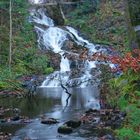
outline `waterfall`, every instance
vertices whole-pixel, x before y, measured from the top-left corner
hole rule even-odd
[[[60,87],[62,83],[66,86],[71,87],[85,87],[93,84],[94,77],[91,73],[91,70],[95,68],[96,68],[96,63],[95,61],[83,60],[79,60],[79,61],[70,59],[66,54],[78,56],[81,54],[77,52],[73,54],[71,50],[70,51],[64,48],[66,48],[65,42],[70,40],[82,49],[86,48],[88,51],[87,50],[88,55],[89,55],[98,51],[95,49],[95,45],[91,43],[87,40],[83,38],[79,35],[78,31],[73,28],[69,26],[59,27],[54,25],[54,23],[52,19],[46,15],[47,11],[43,8],[42,8],[35,10],[34,8],[31,12],[31,20],[35,25],[35,29],[38,36],[38,43],[40,48],[42,49],[49,50],[61,56],[60,69],[59,71],[56,71],[46,77],[46,80],[42,83],[42,87]],[[72,72],[71,68],[71,63],[75,61],[77,65]],[[76,70],[78,71],[78,74],[73,77],[70,75],[74,75],[74,74],[75,69]],[[77,69],[78,64],[83,66],[79,69]]]
[[[54,26],[54,24],[53,20],[45,15],[45,11],[46,13],[45,9],[41,8],[43,9],[38,9],[37,13],[35,9],[32,9],[31,13],[30,13],[32,17],[32,19],[31,19],[34,23],[48,26]]]
[[[70,68],[69,61],[66,57],[65,59],[62,53],[62,56],[60,57],[62,57],[60,65],[60,70],[61,74],[62,72],[66,72],[70,71]]]
[[[95,45],[91,43],[87,40],[86,40],[80,36],[78,35],[78,31],[71,27],[67,26],[66,27],[71,34],[73,34],[76,39],[75,42],[76,40],[77,44],[84,46],[83,45],[87,48],[90,50],[88,51],[92,51],[90,52],[94,53],[98,50],[95,49]]]

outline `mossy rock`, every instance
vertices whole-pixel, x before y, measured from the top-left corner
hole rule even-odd
[[[81,121],[77,121],[69,120],[71,121],[67,121],[64,125],[68,126],[69,127],[76,128],[80,126],[81,125]]]
[[[54,6],[46,6],[47,12],[48,13],[50,18],[53,19],[55,24],[58,25],[64,25],[65,22],[61,14],[60,9],[58,5]]]
[[[65,125],[63,125],[58,128],[58,133],[67,134],[71,134],[73,132],[72,128]]]
[[[48,125],[59,123],[56,119],[52,118],[47,118],[49,119],[42,119],[41,122],[43,124],[50,124]]]

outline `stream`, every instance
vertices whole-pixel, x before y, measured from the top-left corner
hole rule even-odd
[[[57,132],[58,127],[68,120],[79,119],[85,111],[91,108],[93,109],[100,110],[99,88],[98,88],[100,80],[98,78],[100,71],[97,65],[100,64],[107,64],[104,61],[90,60],[87,58],[91,58],[93,53],[101,52],[106,53],[110,53],[106,49],[98,45],[91,43],[87,40],[80,36],[77,30],[69,26],[60,26],[55,23],[49,16],[47,10],[44,8],[31,8],[30,11],[30,21],[34,26],[37,36],[38,47],[43,51],[50,51],[60,56],[60,63],[59,70],[55,71],[46,77],[41,86],[37,89],[37,94],[34,98],[30,99],[27,98],[21,99],[10,98],[9,102],[3,99],[1,102],[5,107],[9,107],[14,108],[18,107],[21,111],[21,115],[27,116],[31,119],[31,123],[4,124],[0,127],[3,132],[8,132],[14,134],[11,140],[20,140],[24,139],[39,140],[61,140],[65,139],[70,140],[85,140],[91,138],[92,140],[96,139],[96,134],[91,130],[86,130],[79,128],[71,134],[67,135],[62,135]],[[41,115],[45,115],[46,117],[58,119],[59,123],[57,124],[49,125],[41,123]],[[85,51],[83,55],[84,59],[80,59],[80,54]],[[68,94],[67,92],[63,89],[68,89]],[[69,99],[69,94],[72,96]],[[112,68],[113,66],[111,63],[110,65]],[[72,46],[72,50],[70,47],[67,46]],[[33,1],[36,3],[39,1]]]
[[[92,131],[87,133],[89,133],[90,134],[83,136],[80,132],[80,130],[73,133],[69,135],[60,135],[57,131],[58,127],[68,120],[75,119],[79,119],[79,118],[86,109],[90,108],[99,109],[98,96],[99,92],[97,87],[91,87],[93,88],[73,89],[72,90],[73,95],[69,101],[67,108],[65,108],[67,95],[68,94],[64,93],[62,89],[58,88],[52,89],[54,88],[43,88],[39,89],[39,91],[36,97],[32,99],[14,99],[16,98],[11,99],[7,104],[6,99],[1,102],[5,107],[7,106],[13,108],[18,106],[18,108],[22,111],[20,115],[27,116],[31,119],[31,122],[26,124],[17,123],[13,124],[3,124],[1,127],[2,131],[5,132],[14,134],[14,137],[12,137],[12,140],[21,140],[25,138],[28,138],[32,140],[52,140],[50,139],[57,140],[65,139],[74,140],[84,140],[84,139],[89,137],[92,133]],[[46,115],[48,117],[54,118],[59,120],[59,123],[53,125],[41,124],[40,119],[41,114],[42,115]],[[92,98],[93,96],[94,94],[94,98]]]

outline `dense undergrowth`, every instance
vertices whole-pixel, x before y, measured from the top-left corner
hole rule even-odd
[[[20,76],[24,75],[43,74],[47,74],[53,71],[53,69],[52,68],[48,66],[48,62],[46,54],[41,52],[37,47],[36,36],[34,31],[33,30],[33,26],[29,21],[28,4],[26,0],[12,0],[12,35],[13,33],[12,40],[12,66],[10,70],[9,69],[8,65],[9,53],[9,29],[10,31],[9,24],[9,1],[7,0],[2,0],[4,1],[0,1],[0,13],[1,17],[0,30],[0,43],[1,41],[0,48],[0,89],[2,90],[6,89],[7,90],[13,90],[17,89],[17,90],[21,88],[21,85],[18,79]]]
[[[117,65],[116,69],[112,70],[115,72],[121,71],[122,72],[120,76],[116,78],[113,78],[108,82],[109,86],[107,97],[109,99],[108,101],[112,106],[119,107],[121,110],[126,112],[127,114],[125,120],[120,129],[116,130],[116,132],[118,135],[119,140],[127,140],[125,139],[132,140],[139,140],[140,138],[140,122],[139,118],[140,114],[140,50],[134,50],[133,53],[127,53],[122,57],[115,56],[110,60]]]
[[[128,38],[127,26],[126,21],[127,20],[126,18],[127,16],[125,12],[126,8],[126,3],[122,0],[111,1],[107,1],[101,0],[102,1],[96,0],[95,0],[92,2],[89,0],[82,5],[79,5],[74,11],[69,14],[68,15],[68,19],[67,23],[79,29],[82,34],[83,32],[83,35],[87,35],[87,39],[88,37],[92,42],[102,44],[107,44],[116,48],[118,48],[118,50],[123,51],[125,47],[126,48],[127,48],[129,43]]]
[[[68,19],[67,23],[79,29],[84,35],[86,34],[91,41],[96,43],[107,44],[115,49],[120,52],[120,56],[115,56],[110,60],[117,65],[118,69],[113,69],[112,72],[116,74],[111,74],[110,70],[104,66],[103,70],[102,81],[105,86],[104,91],[106,98],[107,102],[113,107],[118,108],[123,111],[127,113],[125,120],[122,125],[119,129],[115,130],[116,134],[118,140],[140,140],[140,122],[139,118],[140,114],[140,54],[139,50],[132,53],[131,52],[127,53],[132,48],[136,48],[133,46],[129,46],[135,37],[135,33],[134,33],[129,29],[135,20],[134,20],[130,24],[129,14],[132,19],[134,17],[136,18],[138,15],[138,1],[133,1],[129,0],[129,5],[131,2],[131,7],[129,7],[130,15],[128,12],[128,3],[122,0],[110,1],[101,1],[95,0],[94,6],[87,1],[87,5],[81,5],[74,10],[73,12],[68,15]],[[135,12],[137,15],[134,15]]]

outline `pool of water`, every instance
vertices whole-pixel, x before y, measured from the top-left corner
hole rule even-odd
[[[22,99],[10,98],[6,98],[2,100],[0,100],[0,105],[3,106],[13,108],[17,108],[21,109],[21,115],[27,116],[32,119],[31,123],[22,125],[20,124],[10,124],[1,126],[1,131],[6,132],[12,133],[14,135],[11,140],[21,140],[25,138],[29,138],[32,140],[60,140],[64,139],[71,140],[84,140],[86,136],[82,136],[81,137],[80,132],[76,131],[73,133],[69,135],[61,135],[57,132],[57,128],[65,122],[72,119],[78,119],[83,113],[83,112],[89,108],[100,109],[99,100],[99,92],[98,87],[89,87],[85,88],[81,88],[69,89],[69,92],[73,94],[72,95],[67,102],[68,94],[64,92],[61,88],[42,88],[38,89],[37,95],[31,99],[27,98]],[[46,115],[46,117],[51,117],[59,120],[60,123],[52,125],[41,124],[40,119],[41,114],[42,115]]]

